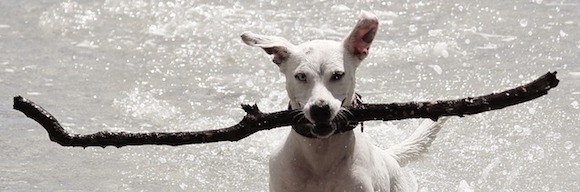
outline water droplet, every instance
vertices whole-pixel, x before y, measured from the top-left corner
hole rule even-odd
[[[416,55],[418,55],[422,53],[423,51],[422,47],[420,45],[416,45],[413,49],[413,53]]]
[[[533,108],[529,108],[528,111],[530,114],[535,114],[536,112],[537,111]]]
[[[438,65],[427,65],[430,67],[438,74],[442,74],[442,68]]]
[[[565,144],[565,149],[569,150],[573,148],[574,146],[573,142],[571,141],[566,141]]]
[[[580,105],[578,101],[573,101],[571,104],[571,106],[575,109],[580,109]]]
[[[521,19],[519,22],[520,26],[522,27],[526,27],[528,25],[528,21],[525,19]]]
[[[417,29],[416,25],[410,25],[409,27],[409,31],[412,32],[416,32],[418,28]]]
[[[562,30],[560,30],[559,33],[560,37],[565,37],[569,35]]]

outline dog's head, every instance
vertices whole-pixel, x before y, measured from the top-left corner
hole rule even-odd
[[[354,90],[356,69],[364,58],[368,55],[370,46],[378,28],[378,20],[376,16],[370,13],[363,11],[353,30],[340,42],[325,40],[315,40],[296,45],[281,37],[260,35],[249,32],[242,33],[241,38],[246,44],[264,49],[268,54],[273,55],[273,61],[279,68],[286,78],[286,87],[292,109],[302,109],[305,118],[316,126],[311,130],[312,134],[320,138],[326,138],[333,134],[336,129],[331,123],[343,109],[342,107],[351,105],[355,96]]]

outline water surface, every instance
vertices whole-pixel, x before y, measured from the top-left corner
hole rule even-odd
[[[558,71],[561,84],[545,97],[507,109],[449,120],[432,146],[430,157],[409,166],[409,171],[416,176],[421,191],[575,191],[580,189],[580,58],[580,0],[405,1],[401,0],[348,2],[332,1],[184,1],[142,0],[60,1],[2,0],[0,5],[0,151],[0,191],[267,191],[269,154],[289,132],[289,128],[260,132],[241,141],[173,147],[165,146],[147,146],[116,148],[65,148],[51,142],[40,126],[12,108],[12,96],[22,95],[44,106],[70,130],[77,133],[91,133],[103,130],[124,131],[167,131],[200,130],[229,126],[239,121],[244,114],[239,103],[257,103],[265,112],[285,109],[287,102],[283,77],[262,50],[244,45],[238,37],[244,31],[283,36],[295,43],[316,39],[340,40],[350,31],[361,9],[377,14],[382,24],[371,49],[371,54],[357,72],[357,90],[367,102],[381,103],[420,100],[451,99],[500,91],[523,84],[549,71]],[[421,120],[365,123],[365,130],[379,146],[385,148],[402,140],[412,132]]]

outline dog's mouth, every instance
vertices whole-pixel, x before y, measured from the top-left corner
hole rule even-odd
[[[311,138],[317,138],[322,139],[327,138],[333,135],[337,129],[337,127],[336,123],[328,122],[322,123],[318,123],[304,122],[297,125],[293,126],[293,129],[298,133],[303,136]]]
[[[327,138],[331,136],[335,131],[336,129],[336,125],[335,123],[325,122],[323,123],[315,123],[313,128],[311,129],[310,130],[311,133],[318,138]]]
[[[348,110],[342,108],[335,117],[329,120],[312,122],[305,117],[303,112],[299,111],[294,117],[294,121],[296,125],[300,126],[299,130],[294,129],[302,135],[306,134],[316,138],[327,138],[331,136],[338,131],[338,132],[342,132],[338,127],[345,126],[343,122],[347,122],[348,118],[351,114]]]

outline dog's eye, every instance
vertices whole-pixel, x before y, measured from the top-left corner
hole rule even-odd
[[[343,77],[344,73],[344,72],[341,71],[337,71],[333,73],[331,77],[331,80],[334,81],[339,80]]]
[[[296,79],[299,81],[306,82],[306,74],[302,73],[299,73],[295,74],[294,78],[295,76],[295,80]]]

